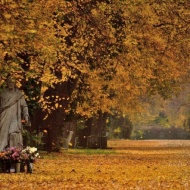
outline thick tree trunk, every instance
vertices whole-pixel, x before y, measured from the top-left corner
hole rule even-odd
[[[106,136],[106,128],[107,126],[106,125],[107,113],[102,113],[100,110],[99,112],[99,116],[97,122],[97,131],[96,135],[101,136]]]
[[[75,88],[77,80],[69,80],[69,81],[56,85],[55,89],[52,89],[47,92],[47,95],[51,97],[52,96],[58,96],[63,99],[58,103],[63,106],[57,109],[52,111],[52,113],[48,115],[48,116],[44,121],[43,119],[46,113],[42,112],[42,110],[36,110],[36,112],[33,118],[32,119],[32,128],[36,130],[37,132],[42,131],[47,129],[49,133],[48,146],[48,150],[51,151],[54,145],[56,147],[59,137],[66,137],[67,133],[65,132],[68,131],[64,129],[66,125],[66,114],[65,110],[68,108],[69,102],[68,97],[69,99],[72,93]]]

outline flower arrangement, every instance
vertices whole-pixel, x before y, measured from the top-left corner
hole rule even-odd
[[[2,170],[7,173],[8,171],[8,173],[12,171],[12,167],[13,167],[13,171],[16,171],[16,165],[14,164],[19,163],[22,165],[22,171],[26,169],[24,169],[25,164],[27,167],[27,171],[28,173],[32,173],[32,169],[33,171],[31,164],[35,162],[37,158],[39,158],[40,157],[38,151],[37,153],[37,148],[33,147],[31,147],[27,146],[27,147],[23,149],[24,148],[13,147],[5,148],[4,150],[0,152],[0,156],[1,170]]]
[[[37,148],[33,147],[31,147],[27,146],[25,149],[14,147],[6,148],[2,151],[0,153],[0,160],[8,160],[17,162],[22,161],[26,161],[33,162],[37,159],[35,158],[39,158],[39,153],[37,152]]]
[[[37,148],[35,147],[31,147],[27,146],[26,148],[22,150],[22,156],[26,159],[24,160],[29,160],[29,162],[33,162],[35,161],[37,160],[35,159],[40,157],[38,151],[37,153]]]
[[[21,150],[20,148],[14,147],[9,147],[11,148],[6,148],[2,151],[0,153],[0,159],[3,160],[19,161],[22,159]]]

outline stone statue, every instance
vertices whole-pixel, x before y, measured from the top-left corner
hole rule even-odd
[[[17,88],[16,89],[16,84],[14,80],[9,77],[6,82],[6,87],[0,94],[0,151],[4,149],[6,147],[16,147],[23,146],[22,129],[22,115],[24,118],[26,123],[28,123],[29,114],[28,113],[28,107],[25,100],[24,96],[21,91]]]

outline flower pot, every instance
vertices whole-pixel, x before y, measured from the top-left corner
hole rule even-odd
[[[7,173],[7,171],[8,169],[9,171],[9,167],[7,170],[7,162],[6,160],[1,160],[0,164],[1,166],[1,173]]]
[[[25,172],[25,164],[26,166],[25,162],[21,161],[20,166],[20,172]]]
[[[27,165],[27,173],[33,173],[33,163],[32,162],[28,162]]]
[[[21,162],[17,162],[15,165],[15,173],[19,173],[21,170]]]
[[[10,173],[15,173],[16,171],[16,163],[14,162],[11,163],[10,161]]]
[[[4,173],[10,173],[10,171],[11,165],[10,160],[1,160],[0,162],[1,168],[1,172]]]

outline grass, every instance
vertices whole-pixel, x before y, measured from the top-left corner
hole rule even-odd
[[[65,153],[70,154],[81,154],[92,155],[96,155],[98,154],[103,155],[101,154],[105,155],[114,154],[116,153],[115,150],[109,149],[70,149]]]

